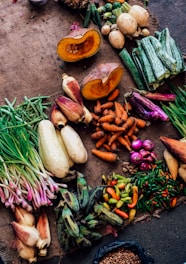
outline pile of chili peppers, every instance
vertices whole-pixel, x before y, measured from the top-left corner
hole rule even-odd
[[[146,212],[153,213],[154,210],[158,208],[164,208],[169,210],[175,206],[177,202],[179,196],[185,195],[186,189],[181,179],[173,180],[170,174],[166,169],[165,165],[163,161],[158,161],[152,170],[146,172],[142,171],[134,173],[132,181],[138,187],[139,193],[137,205],[137,210],[141,212]]]

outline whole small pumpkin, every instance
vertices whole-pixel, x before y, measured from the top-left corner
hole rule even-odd
[[[100,64],[89,72],[83,80],[81,84],[81,93],[83,97],[87,100],[95,100],[106,97],[107,96],[117,87],[123,75],[123,67],[118,63],[113,63],[115,62],[111,63],[104,63]]]
[[[82,28],[77,25],[72,25],[71,28],[71,32],[66,36],[59,41],[57,45],[57,53],[60,58],[66,62],[75,62],[83,59],[88,58],[94,55],[99,51],[101,43],[101,35],[99,31],[97,29],[93,28]]]

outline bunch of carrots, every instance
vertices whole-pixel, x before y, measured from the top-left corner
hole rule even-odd
[[[137,139],[137,134],[140,129],[146,127],[146,121],[140,118],[131,115],[132,107],[129,102],[120,103],[117,99],[120,93],[120,90],[116,88],[111,95],[107,99],[103,104],[100,100],[97,100],[92,113],[93,119],[92,123],[95,127],[95,131],[91,135],[91,139],[95,141],[95,147],[92,151],[92,154],[105,161],[110,162],[116,162],[119,158],[117,153],[118,149],[122,146],[130,152],[131,150],[131,144],[133,140]]]

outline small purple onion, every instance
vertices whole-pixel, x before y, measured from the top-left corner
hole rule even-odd
[[[151,156],[153,160],[153,161],[157,160],[157,154],[153,151],[151,152]]]
[[[141,154],[139,152],[133,151],[132,153],[131,151],[130,159],[131,163],[132,163],[136,165],[140,164],[143,160],[143,158]]]
[[[150,169],[150,164],[149,164],[146,162],[142,162],[140,165],[139,169],[142,171],[145,171]]]
[[[143,144],[142,140],[138,139],[134,140],[133,140],[131,144],[132,149],[136,151],[140,150]]]
[[[148,156],[143,158],[144,161],[150,163],[152,163],[154,160],[152,156],[150,155]]]
[[[143,147],[144,149],[149,151],[153,150],[154,146],[154,144],[151,140],[147,139],[143,141]]]
[[[151,152],[147,150],[146,151],[143,147],[142,149],[140,149],[139,153],[141,154],[143,158],[146,158],[151,155]]]

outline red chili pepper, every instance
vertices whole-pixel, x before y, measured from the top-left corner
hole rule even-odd
[[[116,180],[112,180],[111,182],[111,186],[112,186],[116,185],[118,181]]]
[[[128,213],[125,212],[120,209],[116,208],[115,210],[114,208],[114,212],[118,215],[125,219],[129,218],[129,217]]]
[[[127,207],[131,208],[134,208],[136,206],[138,199],[138,187],[136,186],[132,186],[132,195],[133,195],[132,199],[132,203],[127,205],[129,206]]]

